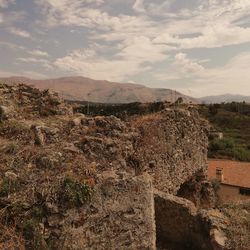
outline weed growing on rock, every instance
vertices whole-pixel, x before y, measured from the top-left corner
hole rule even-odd
[[[38,229],[38,222],[35,220],[32,219],[25,221],[22,226],[22,230],[24,238],[30,243],[33,249],[38,249],[40,250],[48,248],[45,248],[46,244],[41,234]]]
[[[64,179],[62,186],[63,191],[62,200],[63,202],[67,202],[69,205],[78,206],[82,205],[83,204],[91,198],[91,193],[92,195],[93,190],[90,186],[85,183],[81,183],[68,177]]]
[[[18,182],[16,180],[12,180],[5,177],[2,180],[1,184],[0,182],[0,197],[6,196],[10,194],[11,193],[16,191],[18,187]]]

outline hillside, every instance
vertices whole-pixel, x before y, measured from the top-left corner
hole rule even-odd
[[[32,85],[41,90],[48,89],[58,92],[63,98],[69,100],[86,101],[104,103],[120,103],[143,102],[141,103],[150,102],[168,101],[172,102],[176,100],[180,97],[182,97],[183,101],[187,103],[192,102],[197,103],[196,99],[186,96],[178,92],[168,89],[159,89],[149,88],[142,85],[136,84],[124,83],[124,84],[100,80],[95,80],[83,77],[67,77],[55,79],[39,80],[35,80],[23,77],[12,77],[8,78],[0,78],[0,81],[10,84],[13,83],[23,83],[27,84]]]
[[[200,112],[205,118],[209,120],[213,127],[218,131],[223,132],[224,136],[223,140],[215,139],[210,141],[209,153],[209,157],[216,158],[225,158],[234,159],[242,161],[250,161],[250,105],[245,103],[232,103],[220,104],[200,105]]]
[[[224,95],[206,96],[198,99],[202,103],[210,104],[217,103],[221,103],[226,102],[224,103],[233,102],[242,102],[244,101],[250,103],[250,96],[238,95],[228,94],[224,94]]]

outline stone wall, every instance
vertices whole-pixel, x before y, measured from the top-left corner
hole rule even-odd
[[[152,175],[154,187],[161,191],[173,194],[175,194],[183,183],[187,181],[199,171],[205,173],[207,169],[207,150],[208,142],[207,137],[208,127],[206,122],[200,118],[196,110],[172,109],[168,109],[158,113],[138,118],[134,121],[134,125],[140,132],[140,138],[136,141],[134,153],[132,157],[137,164],[138,172],[142,172],[146,171]]]
[[[155,233],[154,210],[153,191],[151,182],[149,176],[145,175],[138,177],[124,179],[118,176],[113,172],[107,172],[102,175],[102,184],[97,187],[91,203],[78,209],[68,210],[65,216],[65,220],[63,228],[64,232],[61,237],[64,242],[60,248],[73,250],[74,249],[99,249],[97,250],[106,249],[155,249]]]
[[[200,250],[215,250],[224,249],[226,238],[221,228],[224,224],[225,220],[224,216],[218,210],[212,210],[208,211],[204,210],[199,211],[191,201],[185,199],[157,191],[155,193],[155,213],[156,223],[157,241],[158,249],[170,249],[177,250],[181,249]]]

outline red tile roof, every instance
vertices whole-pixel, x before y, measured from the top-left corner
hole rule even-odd
[[[208,169],[208,178],[211,179],[216,179],[216,168],[222,169],[223,173],[223,178],[224,176],[222,183],[236,186],[250,188],[250,162],[240,162],[228,160],[211,160],[213,159],[209,160]]]

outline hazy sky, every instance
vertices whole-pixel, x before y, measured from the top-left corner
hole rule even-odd
[[[103,79],[120,82],[136,82],[152,87],[172,88],[193,96],[203,96],[212,94],[235,93],[250,95],[250,0],[105,0],[0,0],[0,76],[17,75],[23,75],[35,78],[47,78],[74,75],[80,75],[96,79]]]

